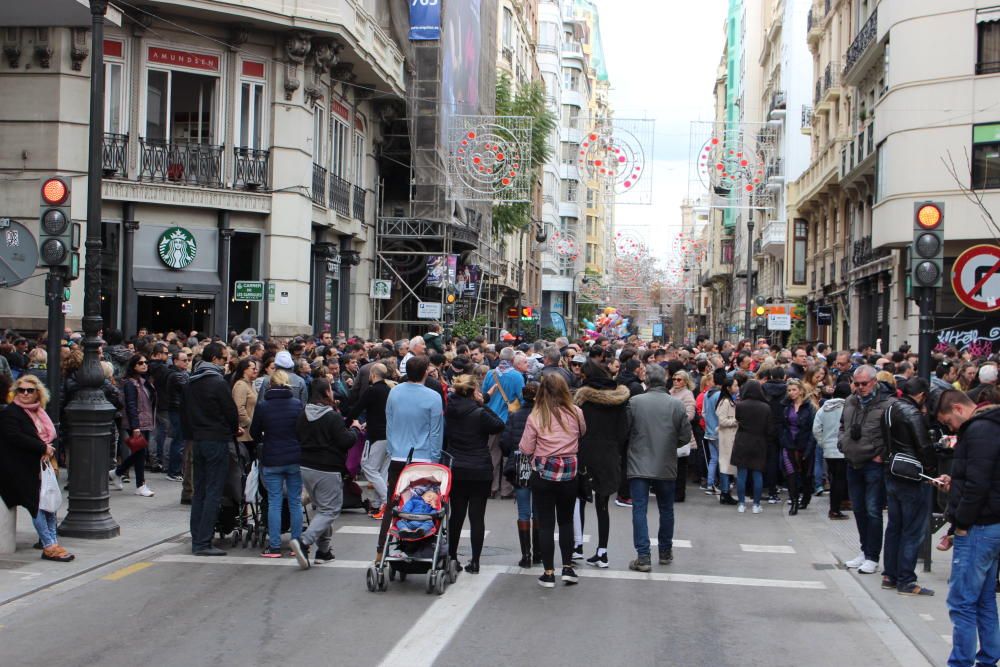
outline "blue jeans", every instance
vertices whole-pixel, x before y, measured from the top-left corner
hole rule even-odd
[[[814,455],[813,484],[816,490],[823,489],[823,481],[825,469],[825,460],[822,455],[822,453],[818,448]],[[811,489],[807,491],[812,491]]]
[[[229,464],[229,443],[225,441],[195,441],[193,445],[192,458],[193,489],[190,520],[190,530],[192,537],[192,551],[196,553],[211,547]]]
[[[738,467],[737,472],[737,494],[739,503],[745,504],[745,491],[748,474],[752,477],[753,487],[753,501],[755,505],[760,505],[763,489],[763,471],[753,470],[743,467]]]
[[[884,558],[883,575],[896,582],[898,590],[902,591],[911,587],[918,580],[915,570],[919,549],[929,530],[932,488],[928,484],[899,479],[890,474],[886,476],[886,485],[888,509],[888,520],[884,538]]]
[[[953,624],[953,647],[948,663],[949,667],[970,667],[974,665],[996,665],[1000,659],[1000,620],[998,616],[995,588],[995,583],[1000,555],[1000,524],[973,526],[965,536],[955,535],[952,567],[947,602],[950,618]],[[980,648],[977,654],[977,633]]]
[[[883,532],[882,510],[885,503],[885,480],[884,469],[881,463],[869,462],[859,469],[847,464],[847,479],[849,495],[852,505],[861,544],[861,549],[868,560],[878,562],[882,548]]]
[[[659,513],[658,548],[660,552],[672,552],[672,541],[674,529],[674,499],[676,480],[663,480],[643,478],[629,478],[629,484],[633,503],[632,508],[633,538],[636,551],[639,556],[650,557],[650,544],[647,519],[650,488],[655,492]]]
[[[33,519],[33,523],[40,540],[43,549],[58,543],[57,532],[56,514],[39,509],[37,514]]]
[[[530,487],[515,487],[514,493],[517,506],[517,521],[530,521],[533,515],[532,508],[532,493]]]
[[[263,478],[268,497],[268,526],[269,546],[273,549],[281,549],[281,521],[283,497],[287,497],[290,517],[290,531],[292,539],[299,539],[302,533],[303,515],[301,502],[302,480],[299,464],[293,464],[284,466],[262,467]]]
[[[154,436],[155,447],[153,453],[162,466],[164,458],[164,447],[167,435],[170,428],[169,418],[165,410],[161,410],[156,412]]]
[[[168,470],[168,475],[179,476],[182,474],[182,463],[185,444],[181,422],[180,412],[172,411],[168,413],[170,426],[170,437],[171,439],[169,447]]]
[[[704,444],[709,455],[709,460],[707,470],[707,478],[706,485],[710,487],[716,485],[716,481],[719,465],[719,453],[717,440],[705,439]]]

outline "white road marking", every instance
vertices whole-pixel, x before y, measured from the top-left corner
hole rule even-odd
[[[943,634],[939,636],[947,643],[947,644],[952,645],[953,639],[951,635],[947,635]]]
[[[334,531],[339,534],[376,535],[379,534],[380,529],[379,525],[371,526],[344,525]],[[471,533],[469,529],[461,530],[461,537],[467,539],[470,537]],[[485,530],[484,537],[489,535],[491,531]]]
[[[772,553],[795,554],[796,552],[793,547],[785,545],[762,545],[740,544],[741,550],[745,552],[758,553]]]
[[[599,571],[589,570],[577,570],[578,576],[602,579],[652,581],[793,589],[826,590],[826,585],[822,581],[772,579],[657,572],[649,573],[604,569]],[[207,565],[242,565],[284,567],[298,567],[294,558],[268,559],[253,557],[199,557],[192,554],[168,554],[155,558],[156,562],[169,563],[195,563]],[[486,573],[490,575],[508,574],[538,577],[539,569],[523,569],[513,566],[483,565],[479,576],[460,575],[459,582],[480,581]],[[365,569],[371,565],[371,561],[337,561],[314,567],[309,572],[327,569]],[[456,588],[456,592],[465,586],[461,583]],[[445,598],[454,593],[447,592]]]
[[[583,543],[591,543],[591,535],[587,534],[583,534]],[[558,546],[559,534],[557,531],[554,535],[554,539],[557,544],[555,545],[558,551]]]
[[[676,539],[672,539],[672,548],[692,548],[692,544],[690,540]],[[659,546],[658,538],[650,538],[650,542],[651,546]]]
[[[478,575],[460,577],[459,584],[446,591],[444,595],[438,596],[382,660],[380,664],[390,666],[404,664],[414,667],[432,666],[438,657],[461,627],[466,619],[498,575],[497,571],[483,568]]]
[[[929,614],[924,613],[920,613],[919,616],[924,620],[928,622],[933,622],[934,620],[933,616]]]

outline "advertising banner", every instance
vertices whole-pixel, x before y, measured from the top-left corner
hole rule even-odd
[[[441,35],[441,7],[440,0],[409,0],[409,16],[410,20],[409,39],[415,41],[440,40]]]

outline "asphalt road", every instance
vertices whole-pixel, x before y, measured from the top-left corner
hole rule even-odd
[[[674,563],[644,575],[627,571],[632,556],[630,510],[612,506],[611,568],[603,571],[580,564],[580,585],[545,590],[534,582],[541,569],[519,570],[513,501],[491,501],[488,507],[486,549],[480,575],[465,574],[440,597],[424,594],[423,577],[392,583],[387,593],[368,593],[364,569],[374,553],[376,523],[359,514],[346,514],[336,525],[335,562],[300,572],[293,559],[263,560],[254,550],[232,549],[224,559],[193,558],[187,541],[162,545],[129,560],[84,575],[0,609],[0,666],[77,667],[303,665],[710,665],[715,666],[919,665],[928,663],[850,574],[816,536],[818,522],[805,517],[788,517],[776,506],[766,506],[763,515],[739,514],[691,489],[688,502],[677,507],[677,527]],[[586,554],[593,554],[597,522],[588,514]],[[802,513],[826,511],[825,501]]]

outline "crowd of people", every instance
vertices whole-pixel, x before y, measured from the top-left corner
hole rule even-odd
[[[691,346],[626,339],[522,341],[505,332],[495,344],[484,337],[446,340],[434,325],[425,335],[407,339],[365,340],[334,333],[265,340],[236,334],[227,342],[195,333],[140,331],[127,341],[118,330],[103,331],[104,393],[117,410],[109,480],[118,491],[128,482],[142,498],[155,495],[146,474],[163,471],[166,481],[185,483],[184,501],[191,504],[192,553],[207,557],[226,553],[212,544],[232,442],[240,442],[258,463],[269,502],[267,558],[282,558],[282,500],[290,512],[288,549],[303,568],[332,560],[331,527],[341,512],[349,452],[363,442],[359,477],[371,484],[370,517],[382,523],[376,560],[382,559],[395,480],[408,461],[449,462],[454,476],[449,532],[457,537],[468,520],[471,537],[471,557],[458,568],[477,573],[484,544],[488,500],[513,498],[521,568],[542,564],[541,586],[556,586],[556,533],[563,584],[577,584],[576,566],[609,567],[610,502],[631,508],[635,556],[627,567],[646,573],[653,568],[647,516],[651,490],[658,506],[658,565],[671,564],[675,506],[697,489],[739,513],[763,514],[769,505],[794,517],[827,496],[826,516],[833,522],[854,517],[861,549],[845,566],[867,575],[882,570],[882,588],[915,597],[935,594],[916,580],[916,562],[935,501],[942,501],[951,528],[937,548],[955,552],[948,602],[955,626],[954,665],[975,654],[977,628],[984,647],[997,646],[1000,638],[984,636],[983,614],[996,627],[995,583],[1000,540],[1000,398],[997,358],[975,358],[953,347],[934,352],[930,382],[918,376],[918,354],[906,346],[888,353],[871,346],[840,352],[821,343],[784,348],[766,341],[714,342],[702,336]],[[0,414],[0,489],[8,506],[24,505],[35,518],[42,558],[61,562],[74,557],[58,544],[54,513],[39,508],[40,463],[72,465],[72,436],[44,411],[51,393],[60,392],[63,407],[74,397],[82,357],[78,335],[68,331],[62,347],[60,386],[47,386],[44,344],[9,333],[0,346],[0,394],[10,404]],[[582,552],[586,503],[593,503],[597,522],[597,547],[590,557]],[[300,498],[304,488],[316,512],[304,527]],[[902,475],[903,462],[922,468],[924,478]],[[458,561],[458,538],[449,543],[449,557]]]

